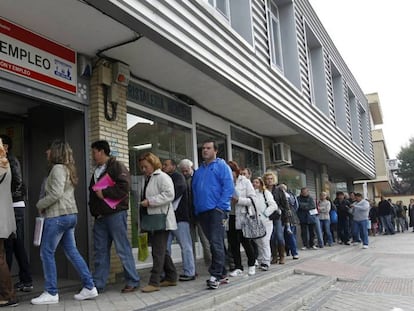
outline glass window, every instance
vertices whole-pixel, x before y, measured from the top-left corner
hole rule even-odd
[[[252,177],[262,176],[264,171],[263,168],[263,154],[259,153],[237,146],[233,144],[232,147],[232,157],[234,161],[236,161],[241,168],[249,168],[252,172]]]
[[[217,157],[227,160],[227,142],[226,135],[201,125],[197,124],[196,128],[197,138],[197,144],[198,162],[200,166],[203,161],[202,156],[201,150],[203,142],[207,140],[211,140],[215,141],[218,147]]]
[[[291,168],[282,168],[277,172],[278,178],[278,182],[286,184],[289,190],[293,192],[296,196],[300,194],[300,189],[306,186],[306,174],[298,170]]]
[[[191,129],[152,115],[139,111],[128,110],[127,119],[128,138],[129,156],[129,165],[131,177],[131,188],[134,194],[138,193],[143,181],[143,175],[140,170],[138,160],[141,155],[146,152],[151,152],[158,156],[161,160],[169,159],[173,159],[178,162],[182,159],[186,158],[193,159],[192,134]],[[132,226],[133,247],[137,247],[137,242],[138,232],[136,226]],[[131,195],[131,205],[136,207],[141,198],[136,197],[136,195]],[[137,209],[132,207],[131,211],[132,215],[132,219],[137,219]]]
[[[256,149],[258,150],[262,150],[262,139],[256,136],[250,134],[245,131],[242,130],[235,127],[231,126],[231,139],[238,142]]]
[[[268,0],[268,20],[269,34],[270,46],[271,60],[272,64],[276,66],[283,71],[282,52],[280,26],[279,12],[278,8],[276,4],[273,0]]]

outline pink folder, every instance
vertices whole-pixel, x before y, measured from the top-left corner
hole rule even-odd
[[[112,187],[116,184],[108,174],[105,174],[97,183],[92,186],[93,191],[101,190],[105,189],[109,187]],[[116,207],[124,198],[119,199],[105,198],[104,199],[105,202],[110,208],[115,209]]]

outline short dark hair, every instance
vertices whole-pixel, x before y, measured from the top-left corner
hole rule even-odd
[[[208,143],[213,143],[214,150],[217,151],[218,151],[218,146],[215,140],[211,139],[206,139],[208,140],[204,140],[202,144],[202,146]]]
[[[338,191],[337,193],[336,191],[336,196],[338,196],[343,195],[344,197],[344,192],[342,191]]]
[[[175,160],[173,159],[167,159],[163,161],[170,161],[173,166],[177,166],[177,164]]]
[[[361,197],[362,199],[363,195],[360,193],[355,193],[356,198],[357,197]]]
[[[8,145],[8,151],[11,151],[13,143],[12,144],[12,140],[8,135],[2,134],[1,133],[0,137],[2,141],[2,143]]]
[[[91,144],[91,148],[99,151],[103,150],[106,155],[109,156],[110,154],[110,147],[108,141],[104,140],[100,140],[96,141]]]

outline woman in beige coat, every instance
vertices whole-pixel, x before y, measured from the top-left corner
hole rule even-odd
[[[11,306],[17,306],[17,302],[9,269],[6,262],[6,258],[4,246],[4,242],[12,233],[16,231],[16,226],[14,212],[12,205],[11,182],[11,171],[1,139],[0,140],[0,307]]]
[[[167,214],[166,221],[165,230],[154,231],[149,233],[152,249],[153,264],[149,284],[141,289],[144,293],[159,291],[160,287],[175,286],[177,281],[177,274],[176,269],[170,256],[167,251],[167,243],[170,230],[177,230],[177,226],[172,202],[174,198],[174,186],[171,177],[165,173],[161,171],[161,162],[159,158],[151,153],[146,153],[138,159],[140,167],[145,176],[144,186],[141,192],[140,214],[143,215]],[[165,273],[164,281],[160,282],[160,279],[163,272]]]

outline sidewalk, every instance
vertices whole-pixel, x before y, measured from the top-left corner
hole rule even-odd
[[[18,307],[5,309],[16,310],[52,310],[56,311],[83,310],[111,311],[116,310],[126,311],[131,310],[222,310],[227,308],[231,310],[349,310],[387,310],[399,306],[405,310],[414,310],[414,233],[410,232],[393,236],[382,236],[371,238],[370,249],[364,251],[357,246],[346,246],[338,245],[317,250],[308,250],[300,252],[300,260],[293,261],[289,256],[286,265],[272,265],[268,272],[257,271],[256,275],[230,278],[230,283],[222,286],[216,290],[207,290],[205,284],[208,274],[203,262],[198,262],[199,277],[194,281],[178,283],[176,287],[162,288],[159,292],[144,294],[139,291],[127,294],[120,294],[123,283],[111,285],[95,300],[78,302],[73,299],[73,295],[81,287],[70,284],[60,293],[60,304],[47,306],[34,306],[30,304],[30,298],[37,295],[33,293],[23,296]],[[141,285],[145,285],[149,278],[149,270],[140,271]],[[384,295],[388,295],[390,299],[384,299]],[[182,267],[177,267],[179,274]],[[364,304],[368,300],[368,305]]]

